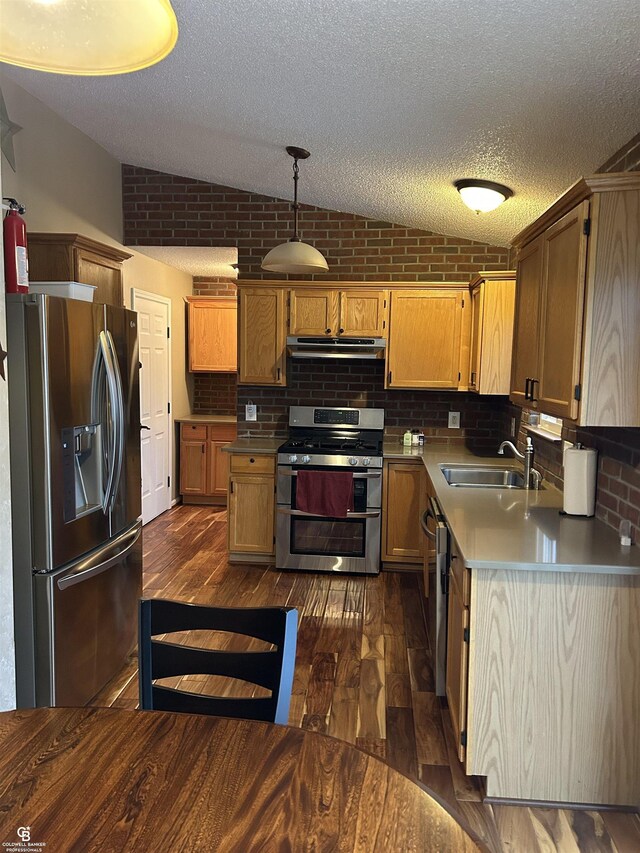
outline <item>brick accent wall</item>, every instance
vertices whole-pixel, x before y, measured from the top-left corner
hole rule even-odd
[[[238,248],[239,277],[244,280],[283,279],[282,275],[265,273],[259,265],[266,252],[291,235],[292,219],[291,202],[125,164],[122,169],[123,186],[124,242],[130,245],[162,245],[233,246]],[[305,277],[320,280],[417,281],[451,281],[470,280],[477,270],[508,269],[508,249],[364,218],[359,216],[303,205],[300,214],[300,235],[325,254],[331,267],[328,275]],[[194,410],[199,413],[233,413],[236,409],[235,384],[224,374],[197,374],[194,378]],[[418,392],[420,400],[414,402],[415,420],[402,426],[432,424],[434,429],[444,426],[441,405],[430,392]],[[228,295],[236,290],[234,282],[223,279],[195,278],[194,293],[201,295]],[[239,411],[244,418],[244,404],[250,397],[278,397],[279,391],[242,389],[238,396]],[[373,378],[351,361],[350,375],[355,386],[361,388]],[[289,388],[282,398],[289,400],[292,394]],[[316,390],[323,393],[323,377]],[[375,385],[382,394],[382,378]]]
[[[264,272],[260,266],[263,256],[272,248],[290,237],[293,220],[290,202],[284,200],[123,164],[124,243],[130,245],[156,245],[233,246],[238,248],[239,277],[243,279],[282,279],[283,275]],[[356,215],[301,205],[299,233],[302,239],[311,243],[327,257],[331,280],[406,281],[456,281],[468,279],[478,270],[507,269],[508,249],[364,218]],[[327,274],[305,278],[327,280]]]

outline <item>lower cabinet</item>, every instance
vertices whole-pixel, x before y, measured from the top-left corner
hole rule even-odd
[[[222,448],[234,440],[237,432],[235,424],[213,424],[184,422],[180,426],[180,492],[184,503],[199,504],[222,504],[226,502],[228,479],[228,454],[222,452]]]
[[[234,454],[230,458],[228,530],[228,547],[230,560],[234,561],[267,562],[275,556],[275,457],[270,455]]]
[[[405,564],[418,570],[423,565],[424,553],[424,537],[420,523],[421,515],[426,506],[426,471],[422,460],[407,458],[407,460],[391,460],[384,463],[383,476],[382,543],[382,563]]]
[[[468,684],[469,634],[469,609],[465,604],[462,590],[454,572],[450,571],[450,579],[448,609],[447,639],[446,695],[457,747],[459,760],[464,763],[466,752],[466,728]]]

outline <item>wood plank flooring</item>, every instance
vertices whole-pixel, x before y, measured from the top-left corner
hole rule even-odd
[[[226,511],[215,507],[177,506],[144,528],[144,594],[225,606],[285,604],[299,608],[298,647],[289,724],[327,733],[355,744],[421,782],[438,795],[494,853],[601,853],[640,853],[640,818],[633,814],[519,807],[483,804],[479,780],[466,776],[457,760],[453,733],[444,704],[435,696],[431,655],[425,627],[420,574],[386,573],[373,577],[278,572],[269,566],[229,565],[226,555]],[[134,658],[92,704],[137,708],[137,666]],[[228,643],[228,638],[211,636],[211,642]],[[200,681],[189,689],[205,689]]]

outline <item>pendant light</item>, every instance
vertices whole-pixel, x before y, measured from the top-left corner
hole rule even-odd
[[[292,237],[285,243],[281,244],[270,250],[264,258],[261,265],[264,270],[280,273],[306,274],[321,273],[328,271],[327,261],[319,251],[309,244],[302,242],[298,236],[298,215],[299,205],[297,197],[297,187],[299,176],[298,160],[307,159],[310,155],[310,151],[294,146],[287,146],[286,151],[294,159],[293,170],[294,192],[294,200],[292,206],[294,213],[294,225]]]
[[[60,74],[97,76],[119,74],[140,70],[161,61],[171,52],[177,41],[178,25],[170,0],[0,0],[3,10],[0,16],[0,61],[22,67]]]
[[[489,212],[495,209],[514,194],[510,188],[495,182],[475,179],[464,179],[455,181],[454,185],[460,194],[463,201],[469,208],[477,213]]]

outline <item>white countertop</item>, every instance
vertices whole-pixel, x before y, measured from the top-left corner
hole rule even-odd
[[[466,566],[472,569],[510,569],[530,571],[578,572],[640,575],[640,547],[621,547],[617,532],[597,519],[562,516],[562,493],[545,481],[541,490],[475,488],[453,487],[446,482],[440,466],[447,463],[474,463],[480,465],[521,467],[516,460],[508,457],[479,457],[464,448],[449,448],[427,444],[423,449],[415,448],[412,455],[423,460],[442,509]]]

